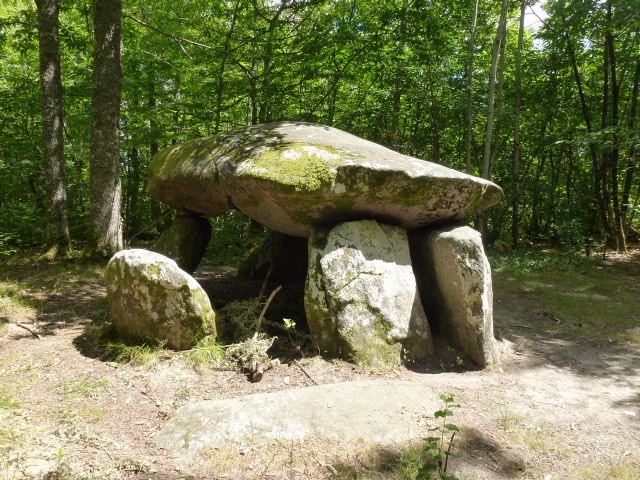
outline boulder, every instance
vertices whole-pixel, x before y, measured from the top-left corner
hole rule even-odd
[[[117,332],[125,339],[137,341],[151,341],[166,342],[167,347],[178,350],[189,349],[203,336],[216,334],[215,315],[207,295],[194,278],[179,268],[174,261],[158,253],[140,249],[118,251],[111,259],[105,270],[105,279],[107,286],[107,296]]]
[[[482,367],[499,362],[498,351],[493,332],[493,307],[491,269],[484,251],[480,233],[466,225],[432,230],[426,229],[416,231],[411,233],[411,248],[416,276],[419,280],[421,296],[432,326],[452,340],[454,344]]]
[[[181,269],[190,274],[194,272],[204,255],[207,246],[211,237],[211,225],[208,219],[201,216],[189,215],[178,215],[173,221],[170,227],[162,233],[157,241],[151,250],[166,256],[174,260]]]
[[[357,363],[379,368],[392,367],[406,361],[420,361],[433,351],[428,322],[421,303],[413,272],[407,236],[403,229],[369,220],[343,223],[330,230],[315,230],[309,240],[309,267],[305,295],[305,310],[313,340],[322,353],[348,359]]]
[[[504,196],[500,187],[486,180],[461,173],[440,165],[403,155],[335,128],[300,122],[279,122],[248,127],[214,137],[194,140],[178,146],[172,146],[156,155],[151,163],[149,190],[154,198],[182,211],[216,216],[234,207],[272,230],[295,236],[308,237],[313,229],[352,220],[375,219],[411,230],[431,224],[464,217],[483,210],[497,203]]]

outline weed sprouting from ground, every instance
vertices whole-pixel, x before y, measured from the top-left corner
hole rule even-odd
[[[439,425],[430,430],[436,434],[425,439],[426,443],[424,449],[424,453],[427,459],[419,470],[416,480],[428,480],[432,479],[443,480],[458,480],[456,476],[448,473],[449,457],[456,456],[451,452],[455,445],[454,438],[459,429],[456,425],[447,422],[448,417],[454,416],[453,409],[460,407],[455,402],[455,396],[452,394],[441,394],[439,397],[444,404],[444,408],[435,412],[434,416],[437,421],[439,421]]]

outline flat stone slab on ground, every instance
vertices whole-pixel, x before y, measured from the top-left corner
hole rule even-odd
[[[203,449],[232,444],[253,443],[267,443],[277,440],[301,440],[318,436],[345,441],[360,439],[379,444],[388,444],[421,438],[427,435],[427,427],[424,422],[425,417],[432,417],[434,411],[441,407],[438,397],[424,386],[405,381],[375,380],[362,382],[349,382],[291,389],[272,393],[248,395],[230,399],[193,402],[181,407],[167,424],[155,437],[156,443],[181,457],[193,457]]]

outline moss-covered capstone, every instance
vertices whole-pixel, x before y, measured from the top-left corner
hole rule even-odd
[[[493,308],[491,270],[488,260],[485,254],[480,233],[468,226],[453,226],[434,229],[427,228],[412,232],[410,239],[414,266],[425,308],[431,322],[442,333],[450,338],[454,344],[482,367],[498,363],[499,355],[493,332]]]
[[[328,231],[316,230],[309,239],[309,267],[305,295],[305,307],[308,323],[315,343],[322,353],[345,358],[360,364],[381,368],[393,367],[405,361],[421,361],[432,351],[432,341],[428,322],[421,303],[412,267],[407,235],[404,229],[368,220],[343,223]]]
[[[272,230],[295,236],[308,237],[313,228],[353,220],[374,219],[401,226],[410,230],[445,220],[458,219],[481,211],[497,203],[504,195],[496,184],[445,167],[401,154],[337,129],[320,125],[298,122],[278,122],[248,127],[210,138],[199,139],[166,149],[155,156],[151,164],[149,190],[154,198],[182,211],[210,215],[218,215],[234,207]]]
[[[173,221],[170,227],[163,232],[151,250],[166,256],[174,260],[181,269],[190,274],[194,272],[204,255],[207,246],[211,237],[211,225],[208,219],[201,216],[193,215],[178,215]]]
[[[105,279],[107,287],[107,295],[116,329],[123,338],[138,341],[165,342],[167,347],[178,350],[188,349],[204,336],[216,334],[216,318],[208,297],[195,279],[180,269],[174,261],[158,253],[140,249],[118,251],[111,259],[105,270]]]

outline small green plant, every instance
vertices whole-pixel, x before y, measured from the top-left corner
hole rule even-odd
[[[458,478],[452,474],[447,473],[449,457],[454,456],[452,449],[455,445],[454,440],[455,436],[459,429],[455,424],[447,423],[447,419],[454,414],[453,409],[460,407],[455,402],[455,394],[442,394],[438,397],[444,402],[444,408],[435,412],[434,417],[440,424],[430,429],[430,430],[438,435],[425,438],[426,444],[424,448],[424,453],[426,458],[416,477],[416,480],[429,480],[433,479],[444,480],[458,480]]]

